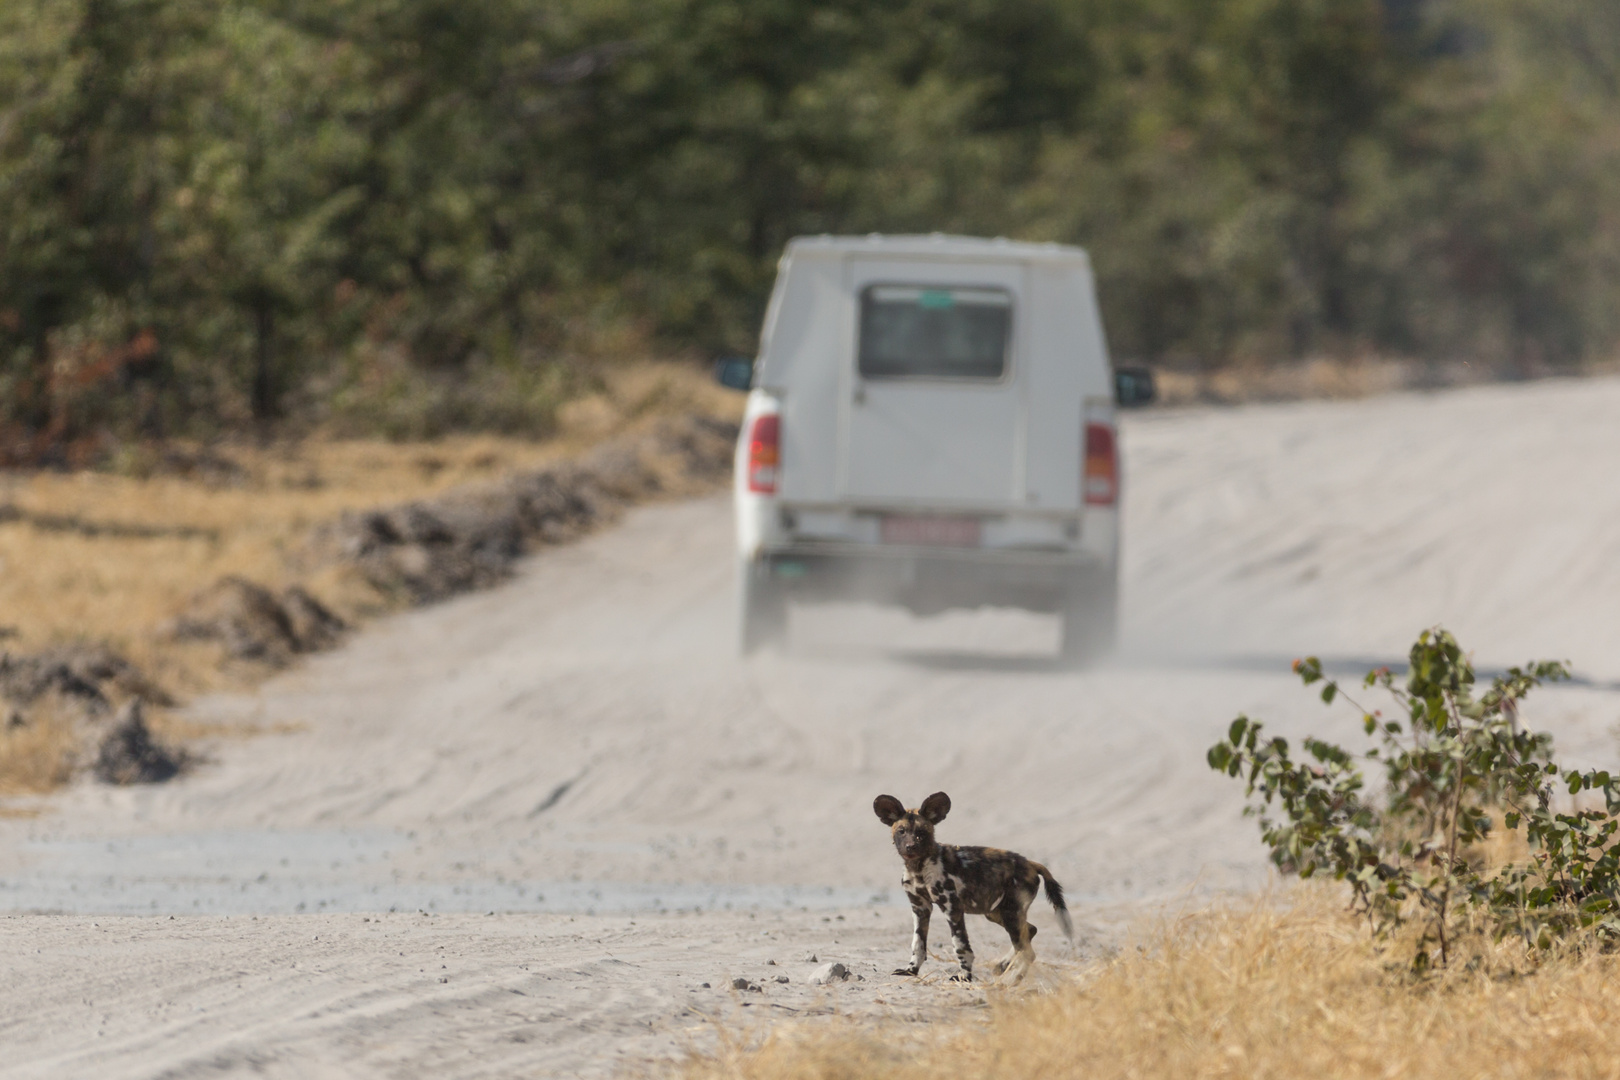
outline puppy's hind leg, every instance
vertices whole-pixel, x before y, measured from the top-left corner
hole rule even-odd
[[[1027,916],[1028,908],[1033,899],[1033,894],[1010,893],[1003,901],[997,921],[1001,922],[1008,933],[1012,946],[1002,970],[1013,970],[1012,982],[1021,981],[1033,964],[1034,954],[1032,943],[1036,928],[1029,923]]]
[[[993,976],[999,976],[1005,971],[1016,953],[1016,946],[1014,946],[990,965],[990,971]],[[985,913],[985,917],[990,921],[1005,929],[1004,920],[999,910],[994,910]]]

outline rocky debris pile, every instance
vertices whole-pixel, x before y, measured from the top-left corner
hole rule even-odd
[[[163,782],[179,774],[187,763],[187,756],[183,751],[167,747],[155,740],[145,722],[142,705],[140,699],[130,699],[120,710],[113,724],[100,743],[93,768],[96,777],[106,783],[121,785]]]
[[[279,595],[247,579],[232,575],[223,578],[194,597],[184,612],[164,627],[166,634],[175,640],[208,640],[222,643],[229,658],[255,661],[283,667],[297,655],[322,650],[335,644],[348,625],[300,586],[292,586]]]
[[[737,425],[701,415],[655,421],[643,431],[604,444],[580,460],[514,476],[490,487],[452,490],[436,498],[344,517],[315,531],[310,544],[311,562],[352,564],[380,591],[420,604],[496,583],[509,576],[518,557],[542,545],[564,542],[611,520],[630,503],[653,496],[689,494],[712,488],[729,475]],[[189,762],[185,753],[155,741],[144,719],[143,705],[171,707],[177,703],[124,657],[102,645],[73,645],[27,655],[0,651],[0,732],[24,729],[36,723],[65,726],[67,773],[86,764],[104,782],[120,784],[159,782],[182,773]],[[180,614],[157,629],[170,640],[218,641],[229,658],[279,667],[337,643],[349,626],[305,589],[296,585],[277,592],[233,574],[195,595]],[[63,518],[31,520],[91,535],[192,535],[185,528],[137,528]],[[237,483],[241,467],[226,459],[198,456],[167,466],[218,483]],[[22,512],[0,504],[0,521]],[[15,628],[0,625],[0,641],[17,635]]]
[[[520,557],[540,545],[564,542],[612,518],[630,502],[659,493],[679,494],[708,488],[729,474],[736,425],[696,415],[662,420],[643,433],[603,445],[581,460],[515,476],[489,487],[456,489],[434,498],[368,512],[348,514],[315,530],[309,545],[312,564],[349,563],[378,591],[420,605],[504,581]],[[184,611],[161,628],[170,639],[218,641],[229,658],[285,667],[297,656],[331,647],[348,626],[303,588],[293,586],[278,594],[243,577],[226,576],[193,598]]]
[[[0,717],[6,731],[21,731],[41,724],[61,732],[66,752],[56,765],[64,779],[87,761],[95,775],[109,783],[126,784],[162,781],[179,774],[188,762],[185,755],[156,743],[145,723],[142,709],[147,704],[172,707],[174,700],[130,661],[104,645],[77,644],[56,647],[31,655],[0,653]],[[124,702],[114,715],[114,703]]]
[[[629,503],[654,495],[687,493],[711,486],[728,475],[737,428],[732,424],[699,415],[660,421],[645,433],[605,444],[579,461],[516,476],[488,488],[455,490],[439,497],[364,513],[351,513],[318,530],[310,543],[317,561],[344,561],[356,566],[374,588],[417,604],[430,603],[469,590],[490,586],[508,577],[517,559],[540,545],[563,542],[612,519]]]
[[[0,653],[0,697],[14,706],[30,706],[50,695],[92,717],[109,712],[113,696],[138,698],[156,705],[171,706],[175,703],[170,696],[150,681],[133,663],[104,645],[76,644],[51,648],[33,655]]]
[[[380,591],[422,605],[466,591],[486,587],[502,580],[524,548],[521,514],[532,509],[520,495],[509,498],[502,491],[475,494],[455,493],[436,500],[357,514],[346,514],[327,529],[322,540],[359,569],[366,580]],[[535,499],[532,512],[550,525],[565,526],[590,516],[590,506],[574,505],[561,492],[559,499]]]
[[[107,708],[107,699],[97,684],[82,677],[69,664],[39,656],[14,656],[8,653],[0,656],[0,695],[13,705],[28,706],[53,693],[91,713],[102,712]]]

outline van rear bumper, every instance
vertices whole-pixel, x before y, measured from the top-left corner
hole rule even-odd
[[[1077,589],[1114,573],[1111,564],[1082,553],[1015,549],[957,548],[823,544],[810,543],[762,551],[752,571],[768,578],[793,601],[863,600],[906,607],[920,616],[963,607],[1000,606],[1059,613]]]

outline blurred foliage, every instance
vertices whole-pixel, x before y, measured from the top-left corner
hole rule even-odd
[[[1620,332],[1613,300],[1620,254],[1620,13],[1593,0],[565,0],[13,0],[0,7],[0,459],[41,459],[108,437],[298,420],[421,435],[464,425],[534,430],[602,357],[649,351],[750,350],[782,244],[800,233],[937,230],[1083,243],[1093,254],[1114,349],[1123,356],[1202,366],[1372,351],[1540,371],[1610,355]]]

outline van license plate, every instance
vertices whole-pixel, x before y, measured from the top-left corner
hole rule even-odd
[[[980,520],[971,517],[910,516],[888,515],[881,519],[880,532],[882,543],[922,546],[978,547],[981,543]]]

